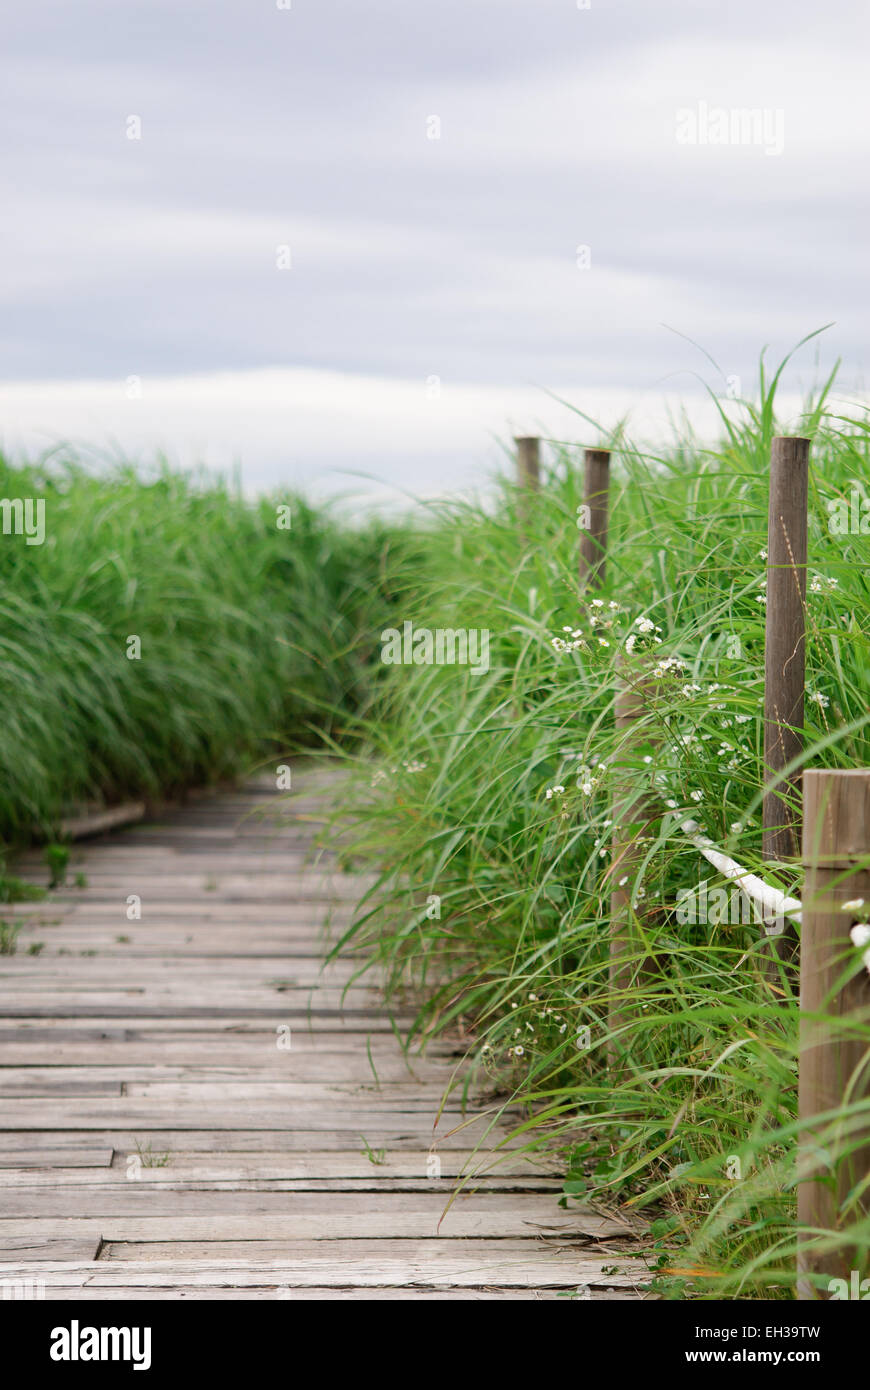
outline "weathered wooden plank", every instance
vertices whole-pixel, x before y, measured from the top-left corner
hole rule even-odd
[[[37,1096],[40,1086],[100,1084],[125,1084],[127,1096],[157,1095],[151,1088],[156,1084],[173,1087],[162,1095],[180,1098],[189,1087],[192,1098],[203,1099],[230,1095],[233,1087],[245,1087],[247,1096],[273,1094],[302,1099],[341,1098],[381,1094],[388,1102],[405,1096],[439,1101],[445,1090],[443,1069],[434,1071],[437,1082],[426,1082],[406,1070],[394,1079],[380,1078],[377,1083],[370,1068],[361,1079],[347,1078],[336,1079],[336,1060],[332,1058],[328,1079],[295,1077],[294,1062],[306,1059],[292,1056],[292,1050],[261,1048],[263,1066],[163,1066],[156,1064],[127,1065],[115,1064],[84,1066],[0,1066],[0,1094],[8,1094],[13,1088],[22,1088]]]
[[[257,1258],[223,1258],[196,1245],[180,1243],[177,1253],[166,1255],[158,1244],[131,1257],[131,1250],[107,1249],[100,1260],[91,1264],[45,1263],[45,1281],[74,1288],[85,1282],[92,1288],[202,1286],[243,1288],[261,1286],[268,1280],[280,1287],[356,1287],[435,1286],[478,1287],[490,1284],[507,1288],[643,1288],[650,1276],[641,1262],[609,1257],[603,1261],[524,1240],[451,1242],[435,1239],[427,1241],[340,1241],[319,1243],[316,1252],[306,1243],[287,1242],[280,1255],[268,1256],[262,1248]],[[0,1263],[0,1277],[25,1277],[32,1271],[23,1261]]]
[[[92,811],[66,818],[61,823],[61,837],[75,840],[99,834],[140,820],[144,817],[146,808],[143,801],[124,803],[98,811]]]
[[[404,1178],[429,1181],[428,1152],[387,1152],[380,1163],[373,1164],[359,1144],[352,1149],[293,1152],[264,1150],[204,1153],[175,1148],[167,1167],[142,1167],[138,1181],[181,1189],[187,1184],[227,1182],[260,1182],[266,1191],[270,1182],[286,1181],[292,1191],[293,1183],[309,1179],[343,1179],[354,1185],[371,1177],[380,1182]],[[511,1149],[495,1155],[464,1149],[438,1149],[440,1179],[433,1182],[433,1189],[442,1192],[458,1177],[466,1176],[473,1187],[484,1180],[520,1186],[526,1182],[545,1181],[560,1188],[561,1163],[544,1155],[528,1155]],[[23,1168],[19,1176],[13,1166],[4,1173],[4,1185],[54,1185],[76,1183],[104,1186],[128,1181],[126,1167],[127,1153],[118,1151],[109,1170],[94,1173],[61,1166],[42,1173]],[[112,1150],[40,1149],[38,1153],[59,1156],[53,1161],[63,1166],[67,1152],[78,1166],[81,1154],[91,1157],[97,1153],[108,1165],[112,1163]],[[0,1155],[0,1162],[11,1163],[12,1154]]]
[[[373,1192],[361,1203],[356,1191],[323,1193],[274,1191],[268,1188],[237,1191],[222,1209],[211,1191],[188,1184],[149,1183],[143,1179],[152,1173],[168,1174],[169,1169],[142,1169],[143,1180],[130,1178],[121,1167],[109,1170],[116,1180],[105,1181],[107,1170],[96,1170],[90,1183],[52,1190],[45,1184],[37,1197],[32,1189],[14,1186],[4,1189],[4,1202],[0,1219],[0,1230],[18,1234],[28,1215],[28,1203],[38,1199],[39,1210],[30,1212],[30,1219],[55,1222],[71,1220],[158,1219],[186,1218],[243,1221],[253,1217],[288,1222],[304,1217],[327,1222],[340,1218],[384,1216],[386,1223],[408,1214],[416,1221],[442,1222],[442,1233],[456,1233],[455,1223],[481,1215],[503,1224],[493,1231],[493,1238],[566,1232],[599,1238],[633,1237],[637,1229],[617,1218],[579,1208],[570,1212],[560,1208],[555,1193],[503,1194],[495,1192],[463,1192],[455,1196],[452,1181],[443,1181],[440,1191]],[[336,1228],[334,1238],[345,1238],[344,1230]],[[69,1228],[52,1234],[78,1233]],[[375,1230],[370,1233],[375,1237],[389,1232]],[[426,1169],[421,1162],[417,1171],[422,1175]]]
[[[324,918],[333,923],[349,924],[353,914],[349,904],[335,903],[325,910],[322,904],[293,900],[280,904],[224,902],[221,898],[204,895],[201,901],[174,901],[167,904],[143,903],[141,922],[166,925],[205,924],[212,923],[246,931],[256,930],[260,924],[279,926],[285,922],[288,928],[305,928],[315,939],[324,931]],[[101,901],[89,893],[80,895],[61,906],[49,901],[36,901],[4,904],[4,917],[39,921],[77,923],[115,920],[128,922],[126,894]]]
[[[213,931],[203,931],[198,935],[149,933],[147,941],[142,935],[132,936],[118,924],[109,931],[53,928],[49,937],[44,929],[22,929],[18,939],[20,951],[25,951],[31,940],[42,940],[41,961],[53,961],[59,956],[66,958],[96,952],[96,959],[121,958],[137,965],[126,967],[138,969],[139,962],[158,959],[175,962],[182,968],[188,960],[195,959],[201,969],[209,969],[210,962],[228,958],[244,962],[269,961],[279,956],[284,970],[305,961],[305,973],[313,979],[321,978],[314,969],[322,962],[323,948],[303,937],[296,944],[276,929],[273,935],[261,934],[257,942],[250,944],[239,940],[238,931],[224,933],[224,940],[216,939]],[[352,952],[340,970],[331,970],[329,979],[349,978],[355,968]],[[373,972],[365,978],[377,978]]]
[[[48,1148],[42,1146],[31,1149],[23,1148],[8,1152],[0,1152],[0,1167],[4,1170],[0,1182],[4,1186],[22,1181],[21,1175],[25,1174],[32,1180],[35,1168],[48,1170],[44,1175],[50,1183],[54,1184],[59,1181],[57,1174],[71,1168],[74,1172],[74,1180],[87,1176],[86,1169],[111,1169],[113,1154],[112,1148]]]
[[[245,1081],[187,1082],[125,1082],[125,1095],[130,1098],[200,1103],[209,1101],[246,1100],[259,1104],[266,1099],[298,1102],[308,1109],[333,1109],[340,1103],[349,1115],[359,1111],[395,1109],[412,1110],[424,1109],[430,1117],[437,1107],[443,1092],[435,1088],[430,1089],[418,1083],[385,1083],[382,1087],[343,1084],[335,1086],[325,1086],[314,1083],[258,1079]],[[461,1113],[453,1105],[448,1113],[454,1116]]]
[[[261,1192],[283,1194],[286,1210],[287,1194],[352,1194],[359,1202],[361,1194],[436,1194],[445,1206],[452,1192],[452,1183],[448,1178],[432,1179],[419,1175],[422,1165],[418,1165],[418,1176],[382,1177],[382,1165],[371,1165],[368,1174],[355,1178],[326,1178],[319,1175],[295,1178],[274,1177],[266,1179],[181,1175],[181,1180],[170,1181],[174,1166],[174,1155],[167,1169],[143,1168],[139,1180],[161,1190],[183,1193],[198,1191],[221,1195],[211,1198],[213,1209],[220,1211],[234,1203],[234,1195]],[[130,1180],[118,1169],[39,1169],[5,1168],[1,1162],[3,1188],[27,1188],[44,1187],[70,1188],[79,1186],[88,1192],[99,1186],[99,1174],[111,1171],[119,1174],[115,1186]],[[548,1194],[559,1196],[563,1187],[560,1179],[508,1175],[503,1177],[475,1177],[468,1187],[471,1192],[504,1195]],[[121,1153],[120,1157],[126,1163],[128,1155]]]
[[[555,1290],[482,1288],[449,1288],[435,1289],[418,1286],[414,1288],[290,1288],[272,1285],[265,1287],[245,1286],[244,1301],[284,1299],[291,1301],[393,1301],[413,1299],[419,1301],[564,1301],[565,1294]],[[112,1302],[170,1301],[237,1301],[240,1293],[234,1288],[183,1285],[170,1288],[120,1288],[113,1285],[110,1297]],[[624,1300],[642,1296],[650,1299],[654,1295],[637,1295],[625,1290],[614,1291],[597,1288],[594,1295],[595,1301]],[[75,1290],[75,1301],[106,1301],[106,1289],[82,1287]],[[68,1301],[71,1297],[69,1288],[44,1287],[41,1297],[48,1301]]]
[[[362,889],[354,878],[344,878],[337,875],[326,877],[307,870],[300,870],[297,874],[229,875],[210,892],[200,874],[157,876],[144,870],[136,874],[118,874],[111,877],[102,875],[100,882],[88,890],[88,901],[107,901],[114,895],[123,904],[130,893],[138,893],[145,903],[158,904],[207,901],[219,891],[222,902],[275,903],[308,901],[326,903],[334,899],[356,902]],[[51,897],[52,904],[61,907],[67,902],[81,902],[81,890],[72,889],[57,890]]]
[[[62,1261],[79,1262],[96,1260],[100,1245],[99,1235],[93,1236],[82,1235],[71,1238],[43,1237],[36,1233],[17,1236],[9,1235],[3,1238],[2,1251],[4,1260],[18,1259],[24,1262],[58,1262]]]
[[[224,1014],[217,1018],[194,1016],[99,1016],[87,1015],[80,1019],[66,1017],[22,1015],[4,1024],[0,1021],[0,1048],[5,1043],[24,1039],[65,1041],[78,1039],[139,1040],[195,1041],[219,1039],[224,1045],[238,1038],[242,1043],[259,1041],[268,1037],[274,1042],[276,1026],[286,1019],[286,1011],[280,1006],[267,1015]],[[292,1049],[355,1050],[357,1046],[367,1046],[348,1037],[348,1029],[341,1024],[312,1031],[304,1023],[292,1032]],[[461,1051],[447,1040],[436,1039],[426,1046],[426,1057],[461,1056]],[[392,1041],[373,1037],[372,1048],[377,1045],[395,1055],[400,1055],[393,1036]]]
[[[96,992],[87,1000],[80,996],[57,993],[51,996],[38,995],[32,1000],[7,1002],[10,995],[0,1000],[0,1008],[7,1018],[50,1019],[89,1019],[96,1010],[102,1018],[139,1022],[149,1019],[166,1022],[172,1020],[249,1022],[271,1020],[274,1028],[279,1022],[295,1022],[308,1031],[346,1031],[358,1033],[394,1033],[395,1029],[387,1016],[373,1008],[351,1007],[332,1007],[317,1000],[306,1008],[301,991],[282,994],[264,992],[253,998],[265,1000],[281,998],[287,1001],[278,1010],[274,1003],[249,1002],[250,995],[225,996],[208,1003],[185,1004],[183,999],[168,997],[164,1003],[155,1002],[155,995],[144,996],[134,989],[114,995]],[[408,1014],[394,1014],[399,1024],[410,1022]]]
[[[23,1002],[32,997],[53,997],[57,994],[78,996],[127,997],[130,990],[118,991],[118,975],[124,971],[134,981],[136,994],[150,997],[191,999],[197,1003],[214,998],[221,1001],[238,997],[246,999],[300,992],[315,999],[321,1008],[341,1008],[343,999],[349,1007],[371,1007],[380,1001],[380,992],[375,983],[348,983],[346,989],[341,979],[331,978],[324,983],[314,964],[306,968],[306,962],[278,961],[278,974],[271,974],[271,962],[228,958],[172,960],[155,964],[143,959],[126,968],[115,959],[73,957],[68,960],[57,957],[44,961],[45,979],[25,969],[0,975],[0,998],[15,997]],[[348,969],[345,973],[351,982],[354,972]]]
[[[388,1155],[395,1152],[428,1153],[433,1141],[431,1132],[421,1129],[418,1117],[409,1116],[406,1130],[395,1128],[387,1130],[367,1120],[365,1128],[356,1127],[313,1129],[235,1129],[221,1128],[156,1130],[144,1127],[73,1131],[68,1129],[36,1131],[30,1129],[0,1130],[0,1152],[11,1153],[24,1148],[31,1149],[44,1139],[57,1148],[66,1147],[111,1148],[124,1154],[135,1153],[137,1144],[150,1144],[155,1153],[174,1152],[199,1153],[274,1152],[279,1150],[288,1154],[319,1152],[350,1152],[359,1148],[362,1135],[374,1150],[384,1148]],[[466,1148],[478,1137],[464,1128],[437,1136],[437,1152]],[[521,1139],[503,1141],[496,1135],[490,1135],[484,1153],[489,1153],[489,1145],[498,1142],[499,1150],[521,1148]],[[342,1123],[348,1127],[347,1117],[343,1116]]]
[[[23,979],[10,982],[7,976],[0,985],[0,1009],[12,1016],[8,1004],[26,1010],[33,999],[35,1017],[45,1008],[55,1006],[59,1009],[84,1004],[96,1011],[126,1005],[134,1012],[141,1007],[169,1008],[175,1000],[179,1002],[179,1011],[188,1012],[192,1008],[230,1009],[236,1003],[240,1012],[270,1004],[276,1011],[276,1000],[284,996],[311,996],[317,1009],[343,1013],[366,1011],[378,1014],[379,991],[374,987],[353,986],[345,992],[340,988],[320,988],[304,982],[295,983],[288,977],[286,983],[270,985],[243,981],[235,989],[230,981],[204,981],[195,986],[194,977],[181,978],[168,972],[165,981],[111,989],[96,980],[90,989],[85,981],[71,979],[68,988],[63,988],[60,979],[46,988],[40,988],[39,981]],[[305,1003],[297,998],[294,1002],[297,1009]]]
[[[0,1071],[0,1099],[33,1099],[46,1100],[79,1097],[86,1099],[125,1095],[137,1099],[172,1099],[197,1101],[217,1101],[279,1099],[298,1105],[325,1108],[346,1102],[348,1115],[373,1109],[395,1111],[422,1111],[431,1115],[439,1106],[440,1092],[412,1084],[407,1091],[401,1082],[386,1083],[367,1097],[362,1089],[323,1088],[314,1083],[268,1080],[204,1083],[161,1083],[85,1080],[72,1082],[62,1079],[6,1083]],[[165,1091],[154,1088],[163,1084],[171,1088]]]
[[[430,1107],[422,1117],[417,1106],[406,1110],[388,1110],[373,1095],[371,1107],[358,1104],[352,1111],[335,1103],[290,1105],[282,1099],[268,1098],[257,1101],[190,1102],[182,1110],[158,1099],[124,1097],[60,1099],[7,1099],[0,1110],[0,1124],[4,1130],[55,1131],[59,1125],[72,1130],[105,1130],[109,1121],[122,1129],[183,1131],[200,1129],[240,1131],[249,1130],[324,1130],[329,1132],[363,1123],[383,1133],[406,1132],[412,1126],[427,1144],[441,1134],[461,1126],[467,1144],[470,1135],[477,1137],[492,1128],[493,1120],[485,1115],[469,1119],[457,1111],[443,1111],[435,1132],[435,1116]]]
[[[133,1038],[128,1041],[104,1040],[19,1043],[0,1043],[0,1051],[14,1067],[30,1061],[34,1070],[42,1070],[46,1063],[56,1059],[59,1069],[103,1069],[103,1063],[115,1065],[136,1077],[150,1071],[155,1079],[177,1080],[216,1079],[223,1073],[230,1079],[252,1074],[264,1078],[283,1076],[305,1081],[328,1081],[339,1074],[349,1083],[378,1081],[387,1086],[416,1076],[422,1084],[446,1084],[450,1074],[443,1062],[412,1060],[409,1067],[393,1048],[385,1052],[383,1034],[371,1038],[370,1058],[364,1035],[345,1033],[345,1047],[338,1047],[335,1034],[322,1033],[313,1036],[327,1038],[327,1046],[316,1052],[297,1044],[297,1029],[290,1032],[291,1048],[278,1049],[276,1033],[248,1040],[236,1034],[228,1039],[219,1037],[167,1039],[152,1034],[153,1041]],[[224,1069],[211,1066],[217,1056],[229,1063]]]
[[[375,971],[358,977],[359,961],[346,954],[324,971],[321,962],[330,942],[349,926],[357,897],[374,880],[342,874],[333,855],[310,855],[317,800],[284,824],[247,813],[275,809],[275,790],[268,777],[255,792],[204,799],[74,854],[71,872],[86,875],[86,887],[67,886],[44,902],[8,906],[21,928],[20,954],[0,959],[0,1164],[4,1169],[0,1245],[19,1271],[38,1270],[50,1298],[81,1290],[86,1297],[359,1297],[540,1297],[596,1279],[593,1295],[632,1297],[646,1273],[608,1250],[588,1259],[592,1243],[629,1241],[631,1228],[599,1214],[558,1208],[558,1164],[530,1160],[507,1135],[511,1120],[475,1103],[466,1117],[455,1095],[442,1115],[438,1110],[467,1040],[440,1039],[421,1057],[403,1058],[393,1033],[409,1026],[415,1008],[411,992],[388,1010]],[[126,919],[128,894],[142,897],[142,919]],[[44,866],[29,857],[33,877],[44,879]],[[290,1026],[291,1046],[279,1047],[279,1032]],[[38,957],[25,954],[33,941],[44,943]]]
[[[173,1213],[148,1215],[125,1212],[76,1216],[46,1216],[0,1219],[0,1248],[12,1251],[23,1238],[46,1244],[52,1240],[93,1241],[163,1245],[186,1240],[207,1245],[251,1242],[324,1241],[414,1239],[520,1238],[531,1235],[585,1244],[590,1239],[618,1239],[621,1229],[614,1223],[612,1230],[602,1219],[591,1217],[588,1225],[575,1217],[553,1217],[551,1212],[538,1223],[533,1211],[528,1220],[522,1210],[505,1208],[503,1198],[482,1194],[480,1211],[456,1205],[445,1214],[443,1201],[429,1210],[371,1209],[376,1199],[371,1195],[361,1202],[358,1194],[344,1198],[347,1210],[334,1210],[340,1194],[330,1194],[329,1211],[295,1211],[302,1198],[312,1194],[275,1194],[295,1208],[290,1214],[279,1211],[277,1201],[264,1213],[233,1214],[215,1213],[214,1193],[201,1193],[207,1213],[203,1215],[188,1214],[182,1202],[194,1194],[179,1194]],[[535,1203],[532,1194],[515,1199],[523,1206]],[[231,1258],[237,1251],[214,1251],[217,1258]],[[410,1194],[391,1194],[402,1199]]]
[[[209,956],[205,965],[201,958],[179,959],[170,957],[138,958],[131,972],[138,990],[192,994],[194,998],[229,992],[237,986],[239,991],[304,989],[341,1000],[341,986],[358,976],[358,967],[348,961],[324,974],[317,959],[290,959],[285,955],[246,958],[242,956]],[[118,957],[131,958],[121,951],[116,955],[73,956],[61,959],[55,956],[14,957],[0,973],[0,988],[21,996],[34,993],[106,991],[126,972]],[[375,976],[370,974],[348,989],[345,998],[381,999]]]
[[[70,1081],[59,1076],[53,1080],[44,1080],[38,1083],[26,1080],[17,1082],[5,1082],[0,1071],[0,1099],[38,1098],[42,1099],[79,1097],[92,1098],[109,1095],[121,1096],[123,1085],[119,1082],[92,1080]]]

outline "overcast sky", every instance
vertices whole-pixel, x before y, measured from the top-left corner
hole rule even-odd
[[[661,417],[675,395],[691,395],[697,370],[724,392],[709,362],[671,329],[698,341],[748,391],[763,345],[776,357],[809,331],[834,320],[819,349],[820,369],[842,355],[844,387],[864,383],[870,312],[866,258],[870,11],[860,0],[590,0],[404,0],[211,0],[46,0],[6,13],[3,38],[4,214],[0,231],[0,440],[40,447],[63,435],[143,452],[159,442],[184,463],[199,455],[219,467],[239,458],[249,488],[302,481],[320,489],[344,486],[343,470],[360,469],[419,493],[481,481],[497,456],[492,436],[518,430],[582,437],[590,430],[545,395],[552,390],[609,419],[632,405],[640,426]],[[743,143],[714,143],[717,109],[766,111],[768,124]],[[803,350],[791,388],[814,379],[815,351]]]

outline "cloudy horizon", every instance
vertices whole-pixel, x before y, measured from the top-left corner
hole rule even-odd
[[[688,4],[561,0],[443,0],[437,7],[414,0],[292,0],[292,4],[153,0],[146,8],[52,1],[7,18],[2,105],[7,130],[5,222],[0,263],[0,441],[12,450],[44,448],[62,438],[227,467],[239,462],[248,489],[302,484],[317,492],[344,488],[355,473],[370,474],[388,488],[429,493],[483,482],[512,431],[580,439],[589,428],[548,392],[611,424],[629,409],[642,433],[659,429],[681,399],[705,429],[702,379],[724,396],[728,379],[751,392],[762,347],[773,364],[813,329],[834,325],[798,354],[785,382],[789,406],[842,357],[844,392],[864,389],[868,290],[856,227],[866,201],[855,178],[870,138],[862,59],[870,18],[857,3]]]

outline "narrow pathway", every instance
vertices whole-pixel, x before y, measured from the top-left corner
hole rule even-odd
[[[439,1101],[457,1060],[447,1041],[406,1063],[381,994],[373,984],[350,984],[355,962],[347,958],[323,971],[324,927],[346,924],[360,883],[310,855],[317,804],[304,765],[294,778],[306,795],[281,805],[272,781],[255,781],[236,793],[204,797],[165,817],[75,847],[67,885],[45,901],[0,908],[6,923],[21,923],[14,954],[0,954],[0,1280],[5,1297],[35,1291],[46,1298],[553,1298],[573,1290],[588,1298],[636,1298],[645,1273],[622,1224],[595,1213],[562,1211],[555,1175],[517,1155],[494,1166],[498,1129],[471,1159],[491,1120],[451,1108],[436,1120]],[[487,1171],[443,1215],[456,1176],[470,1161]],[[43,883],[46,871],[34,853],[18,871]]]

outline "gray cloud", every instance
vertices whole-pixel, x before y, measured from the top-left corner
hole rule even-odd
[[[0,378],[118,378],[282,366],[420,380],[433,373],[455,383],[647,389],[704,364],[663,322],[699,340],[728,370],[748,378],[765,342],[777,353],[823,322],[838,321],[821,351],[823,365],[840,352],[854,375],[864,370],[868,294],[861,236],[868,201],[861,176],[870,143],[866,88],[860,60],[869,24],[860,3],[668,3],[541,0],[294,0],[288,12],[265,0],[153,0],[141,5],[50,0],[12,15],[7,25],[0,107],[7,135],[0,248]],[[772,159],[759,148],[683,148],[674,139],[675,112],[697,104],[783,109],[786,148]],[[292,246],[293,270],[276,270],[275,247]],[[127,140],[124,124],[131,113],[142,119],[142,140]],[[577,270],[576,247],[591,246],[591,269]],[[426,119],[441,118],[441,140],[426,140]]]

